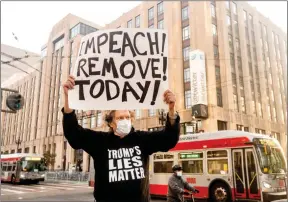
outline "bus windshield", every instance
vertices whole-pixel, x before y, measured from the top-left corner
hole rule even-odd
[[[276,174],[285,173],[287,169],[285,160],[283,152],[280,145],[279,144],[276,140],[270,139],[258,138],[254,140],[256,147],[257,154],[259,159],[259,162],[262,173],[267,174]]]
[[[22,165],[22,171],[33,172],[45,171],[46,170],[46,166],[45,165],[44,160],[43,158],[37,159],[27,159],[27,156],[24,160],[23,159],[21,163]]]

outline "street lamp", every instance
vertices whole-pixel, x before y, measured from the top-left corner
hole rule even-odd
[[[166,114],[164,110],[165,109],[161,109],[161,112],[157,112],[159,113],[159,122],[163,127],[166,121]]]
[[[17,140],[15,142],[17,146],[17,149],[16,150],[18,154],[19,145],[23,142],[20,140],[20,135]]]
[[[192,116],[192,122],[191,120],[192,124],[193,130],[194,133],[198,133],[198,122],[195,117],[195,115]]]

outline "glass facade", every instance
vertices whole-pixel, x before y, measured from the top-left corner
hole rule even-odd
[[[93,32],[97,31],[97,29],[88,25],[87,25],[83,23],[78,23],[77,25],[73,27],[70,31],[70,39],[74,38],[75,36],[79,34],[84,36]]]

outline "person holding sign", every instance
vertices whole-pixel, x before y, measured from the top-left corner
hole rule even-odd
[[[132,114],[127,110],[112,110],[106,117],[106,121],[111,130],[110,132],[96,131],[84,128],[78,124],[77,118],[74,110],[70,109],[68,101],[68,91],[74,88],[75,84],[75,77],[70,76],[63,86],[65,99],[65,104],[62,110],[63,114],[63,125],[64,135],[73,149],[82,149],[92,156],[94,160],[95,178],[94,197],[97,202],[150,202],[149,185],[149,155],[160,151],[165,152],[173,148],[178,143],[180,132],[180,117],[175,111],[175,107],[176,97],[170,90],[166,90],[163,95],[163,100],[168,106],[169,110],[165,127],[162,131],[155,131],[151,132],[143,131],[136,131],[132,126]]]

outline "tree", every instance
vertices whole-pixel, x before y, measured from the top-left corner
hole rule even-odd
[[[54,167],[56,155],[55,153],[53,154],[52,155],[49,151],[45,151],[47,152],[44,152],[43,157],[44,155],[44,160],[47,167],[49,167],[51,165],[53,169]]]

